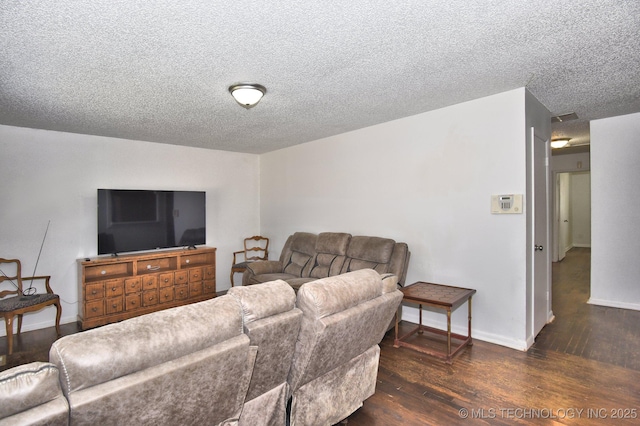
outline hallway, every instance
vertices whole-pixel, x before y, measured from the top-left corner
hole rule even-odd
[[[556,319],[543,328],[530,350],[551,350],[612,364],[622,367],[640,371],[640,312],[631,310],[591,305],[587,303],[590,293],[590,248],[572,248],[566,255],[564,260],[553,265],[552,309]]]

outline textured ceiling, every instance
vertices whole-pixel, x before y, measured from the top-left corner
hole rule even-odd
[[[395,2],[387,0],[328,0],[320,2],[257,0],[214,1],[206,0],[56,0],[1,0],[0,5],[0,124],[252,153],[262,153],[525,86],[555,115],[576,111],[580,120],[554,125],[554,135],[573,137],[572,142],[589,143],[589,120],[640,111],[640,0],[503,0],[422,0]],[[257,82],[267,87],[268,93],[254,109],[246,110],[237,105],[228,92],[229,85],[239,82]]]

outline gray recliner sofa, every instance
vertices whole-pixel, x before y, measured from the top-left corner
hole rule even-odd
[[[33,362],[28,364],[22,365],[0,372],[0,425],[40,425],[63,426],[69,424],[69,406],[63,394],[59,380],[59,370],[55,365],[47,362]]]
[[[381,276],[371,269],[365,269],[304,284],[297,294],[297,306],[303,313],[301,329],[298,338],[288,379],[292,392],[290,426],[330,426],[344,419],[360,407],[375,391],[380,351],[379,345],[404,295],[397,288],[397,277],[390,274]]]
[[[285,281],[274,281],[254,286],[230,288],[227,294],[235,298],[242,307],[244,331],[250,339],[252,345],[257,346],[258,352],[245,403],[239,421],[239,426],[280,426],[285,424],[287,400],[290,393],[287,378],[302,320],[302,312],[296,306],[296,293]]]
[[[243,332],[241,308],[231,296],[222,296],[214,299],[149,314],[64,337],[54,342],[50,351],[50,361],[60,369],[62,390],[69,403],[69,424],[84,425],[134,424],[158,426],[184,424],[237,425],[249,384],[257,350]]]
[[[297,291],[305,283],[319,279],[363,269],[372,269],[381,274],[390,273],[398,277],[398,283],[404,286],[410,255],[407,243],[393,241],[393,239],[370,236],[353,236],[347,233],[326,232],[318,234],[303,232],[296,232],[287,239],[278,260],[257,261],[249,264],[243,275],[243,286],[276,280],[284,280]]]
[[[289,284],[279,281],[231,289],[228,294],[209,300],[153,313],[63,337],[51,346],[49,363],[39,362],[13,368],[0,373],[0,425],[67,425],[112,425],[125,424],[148,425],[202,424],[225,426],[285,426],[288,413],[291,426],[330,425],[350,415],[375,391],[379,354],[379,343],[402,298],[395,276],[364,269],[304,284],[296,294]]]

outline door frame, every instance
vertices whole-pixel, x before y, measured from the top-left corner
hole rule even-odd
[[[531,127],[529,136],[528,157],[528,165],[529,173],[527,187],[529,194],[528,200],[531,204],[529,207],[530,213],[528,217],[530,230],[529,234],[527,251],[528,255],[529,289],[527,297],[529,301],[528,306],[528,320],[527,335],[528,346],[532,345],[536,336],[545,325],[553,320],[551,293],[551,229],[551,195],[550,138],[542,137],[536,134],[535,127]],[[535,183],[536,173],[544,173],[544,184],[542,189],[545,193],[543,199],[542,206],[536,206],[534,191],[539,190]],[[537,158],[535,154],[536,143],[544,143],[544,151],[543,167],[535,167]],[[536,218],[539,213],[547,215],[543,225],[542,233],[537,235]],[[543,292],[544,298],[542,310],[536,303],[536,295]],[[539,245],[543,246],[542,252],[536,251],[534,247]]]

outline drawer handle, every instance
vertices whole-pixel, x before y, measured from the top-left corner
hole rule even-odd
[[[105,275],[107,273],[106,270],[102,270],[100,273],[102,274],[100,275]]]
[[[136,305],[136,301],[134,300],[135,301],[131,301],[130,304],[134,306]]]
[[[93,291],[92,289],[92,295],[98,294],[96,293],[98,292],[94,289]]]
[[[155,300],[154,299],[153,295],[152,297],[151,295],[148,300],[151,301]]]
[[[199,275],[198,274],[194,274],[194,278],[198,278]]]
[[[116,291],[116,287],[112,287],[112,291],[115,292]]]
[[[98,309],[95,307],[93,307],[92,310],[92,312],[97,312]]]
[[[167,283],[169,282],[169,279],[167,278],[165,278],[164,282]]]
[[[112,307],[113,308],[115,308],[113,309],[117,308],[117,304],[113,304]]]
[[[188,260],[187,258],[186,263],[189,264],[190,262],[189,258]]]

